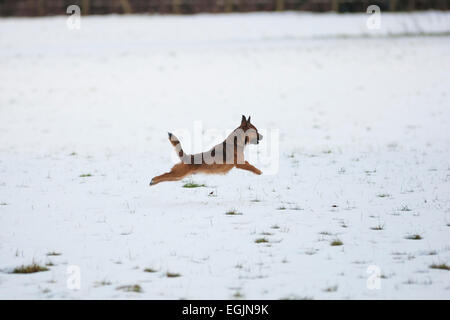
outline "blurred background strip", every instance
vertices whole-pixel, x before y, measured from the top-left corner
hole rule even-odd
[[[378,5],[382,11],[442,10],[450,10],[450,0],[379,0],[375,1],[363,0],[0,0],[0,16],[33,16],[66,15],[66,8],[70,5],[80,5],[83,15],[121,14],[138,13],[181,14],[239,12],[270,11],[304,11],[325,12],[329,11],[342,12],[365,12],[369,5]]]

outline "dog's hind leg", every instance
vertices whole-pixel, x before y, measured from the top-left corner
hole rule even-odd
[[[192,173],[192,171],[190,165],[182,163],[179,163],[174,166],[171,170],[171,171],[155,177],[151,180],[150,185],[151,186],[161,182],[168,181],[177,181],[182,179],[188,175]]]

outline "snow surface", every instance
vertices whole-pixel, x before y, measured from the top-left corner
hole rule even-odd
[[[450,271],[429,268],[432,263],[450,265],[450,40],[450,13],[423,12],[411,14],[382,14],[381,30],[367,30],[367,14],[352,15],[279,13],[182,16],[128,16],[82,17],[81,30],[67,30],[65,17],[0,19],[0,298],[5,299],[103,299],[120,298],[143,299],[286,299],[391,299],[450,299]],[[252,115],[252,122],[266,137],[255,150],[263,150],[274,140],[272,163],[251,162],[267,173],[261,177],[235,169],[225,176],[196,176],[185,181],[148,186],[151,178],[170,169],[174,153],[165,133],[170,130],[178,135],[186,152],[200,152],[221,141],[221,137],[239,125],[241,114]],[[31,274],[12,274],[13,268],[34,263],[53,263],[49,271]],[[195,121],[201,121],[201,133],[216,129],[217,138],[202,137],[202,144],[191,144]],[[71,266],[79,266],[81,290],[71,290]],[[126,292],[117,287],[139,284],[143,292]],[[380,289],[372,289],[374,270],[380,270]],[[207,187],[187,189],[181,186],[190,179]],[[406,240],[406,236],[418,234],[422,240]],[[166,272],[180,273],[181,277],[166,277]],[[225,215],[232,208],[243,215]],[[258,238],[266,238],[268,243],[255,243]],[[338,238],[344,245],[330,246]],[[154,273],[144,272],[145,267],[156,269]],[[269,139],[272,131],[278,139]],[[55,251],[60,256],[46,256]]]

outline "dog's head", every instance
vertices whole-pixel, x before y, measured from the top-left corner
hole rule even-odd
[[[252,144],[259,144],[259,142],[264,137],[260,134],[259,134],[257,129],[250,121],[250,115],[247,120],[243,114],[242,117],[241,124],[239,128],[242,129],[245,134],[245,144],[249,143]]]

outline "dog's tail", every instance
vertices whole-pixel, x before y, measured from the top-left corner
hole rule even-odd
[[[181,144],[177,137],[171,133],[169,131],[168,134],[169,140],[173,147],[175,147],[175,150],[180,160],[183,160],[185,156],[185,154],[181,146]]]

